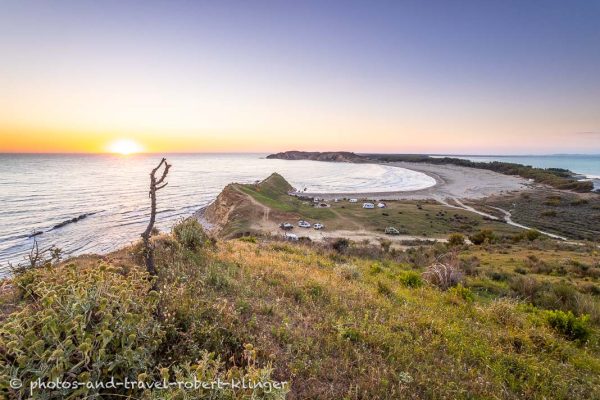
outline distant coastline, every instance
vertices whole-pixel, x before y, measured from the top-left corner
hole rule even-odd
[[[517,163],[493,160],[485,161],[474,161],[466,157],[462,158],[454,156],[437,156],[413,154],[399,154],[355,153],[342,151],[336,152],[316,152],[286,151],[267,156],[267,158],[294,160],[310,159],[318,161],[374,163],[386,163],[403,162],[461,166],[471,168],[489,170],[506,175],[517,175],[523,178],[532,180],[537,183],[549,185],[554,188],[579,192],[589,192],[599,189],[594,176],[589,177],[584,174],[573,172],[570,168],[558,167],[539,167]],[[471,156],[475,158],[479,156]]]

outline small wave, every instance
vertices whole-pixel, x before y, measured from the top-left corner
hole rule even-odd
[[[93,213],[88,213],[82,214],[77,217],[75,217],[71,219],[66,220],[55,225],[51,230],[55,230],[63,227],[72,223],[75,223],[80,221],[86,218],[91,215],[95,214],[95,212]]]

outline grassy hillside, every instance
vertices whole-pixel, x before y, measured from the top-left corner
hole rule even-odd
[[[350,203],[346,200],[341,200],[337,203],[331,201],[329,208],[316,208],[310,199],[302,199],[288,194],[291,188],[282,176],[274,174],[259,184],[247,185],[237,184],[233,187],[237,193],[232,193],[229,197],[229,201],[221,201],[226,204],[235,202],[237,206],[236,218],[228,220],[223,231],[230,237],[247,232],[252,222],[262,218],[262,213],[238,195],[240,192],[249,196],[257,203],[270,209],[269,219],[275,223],[288,222],[294,223],[301,219],[324,223],[327,230],[368,230],[382,233],[389,226],[394,226],[403,234],[434,237],[444,237],[452,233],[472,234],[482,229],[490,229],[502,235],[513,235],[521,230],[499,221],[494,221],[468,211],[450,208],[435,202],[421,201],[386,201],[387,209],[362,209],[362,202]]]
[[[24,383],[37,379],[101,379],[109,375],[143,380],[244,377],[256,380],[289,381],[288,399],[504,398],[600,398],[600,348],[598,330],[599,261],[597,248],[570,247],[538,239],[510,245],[488,242],[480,246],[459,244],[411,248],[404,251],[347,243],[329,245],[296,245],[275,241],[259,241],[252,237],[214,243],[208,240],[197,223],[190,219],[176,229],[175,234],[155,237],[160,293],[149,292],[150,284],[141,268],[140,249],[136,245],[105,257],[87,256],[25,272],[1,287],[0,302],[4,311],[0,337],[0,382],[19,377]],[[284,398],[288,389],[270,391],[233,389],[193,392],[175,387],[168,390],[116,390],[117,395],[148,399],[213,398]],[[437,259],[453,271],[446,287],[432,274]],[[97,391],[46,391],[47,398],[80,398]],[[4,393],[16,396],[16,391],[3,387]],[[26,384],[20,393],[28,396]]]

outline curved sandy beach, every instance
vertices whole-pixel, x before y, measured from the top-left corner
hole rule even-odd
[[[318,196],[326,199],[355,196],[365,199],[411,200],[423,200],[428,199],[443,200],[448,198],[469,199],[481,199],[489,196],[524,190],[531,187],[534,183],[517,176],[510,176],[487,170],[450,165],[444,165],[404,162],[395,162],[384,164],[424,173],[436,180],[435,185],[425,189],[413,191],[398,191],[393,188],[388,192],[364,193],[302,193],[308,196]]]

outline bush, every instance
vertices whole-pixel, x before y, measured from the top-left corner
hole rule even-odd
[[[474,295],[472,291],[468,288],[463,286],[462,284],[458,284],[457,286],[450,288],[448,292],[452,295],[462,299],[466,301],[471,302],[474,300]]]
[[[251,243],[257,243],[257,238],[254,236],[243,236],[238,239],[241,241]]]
[[[534,229],[530,229],[525,232],[525,236],[529,241],[533,241],[540,237],[542,233],[537,230]]]
[[[348,249],[350,245],[350,241],[348,239],[344,238],[340,238],[336,240],[335,240],[331,247],[339,253],[343,253]]]
[[[448,245],[453,247],[456,246],[461,246],[465,244],[465,236],[459,233],[452,233],[448,238]]]
[[[565,312],[558,310],[553,311],[547,311],[546,314],[547,322],[553,329],[562,334],[571,340],[584,341],[588,338],[591,333],[591,329],[588,325],[589,320],[589,316],[585,315],[578,317],[575,316],[571,311]]]
[[[3,322],[0,332],[0,380],[19,379],[24,384],[18,395],[19,399],[29,397],[29,383],[38,379],[45,382],[56,380],[67,382],[105,381],[108,370],[115,380],[134,379],[153,367],[152,357],[161,340],[162,331],[153,318],[159,297],[155,291],[148,294],[150,284],[146,274],[133,271],[127,277],[117,273],[115,268],[106,264],[83,269],[71,264],[58,270],[54,269],[36,271],[35,276],[27,281],[23,289],[30,301],[21,311],[10,314]],[[59,388],[46,393],[51,398],[96,397],[103,392],[99,389],[84,387],[77,391]]]
[[[469,239],[473,244],[478,245],[480,245],[486,243],[493,243],[496,241],[496,237],[492,230],[487,229],[483,229],[478,232],[470,236],[469,235]]]
[[[405,271],[400,275],[399,279],[405,286],[414,288],[422,286],[423,282],[421,276],[417,272],[411,271]]]
[[[198,220],[194,218],[189,218],[173,227],[173,235],[177,241],[187,249],[195,251],[204,246],[208,241],[208,237]]]
[[[462,282],[462,274],[457,267],[457,263],[455,258],[453,258],[444,263],[438,261],[430,265],[423,274],[424,279],[431,284],[443,290],[446,290]]]
[[[388,285],[381,281],[377,281],[377,289],[378,293],[386,297],[390,298],[394,298],[394,293],[393,291]]]

